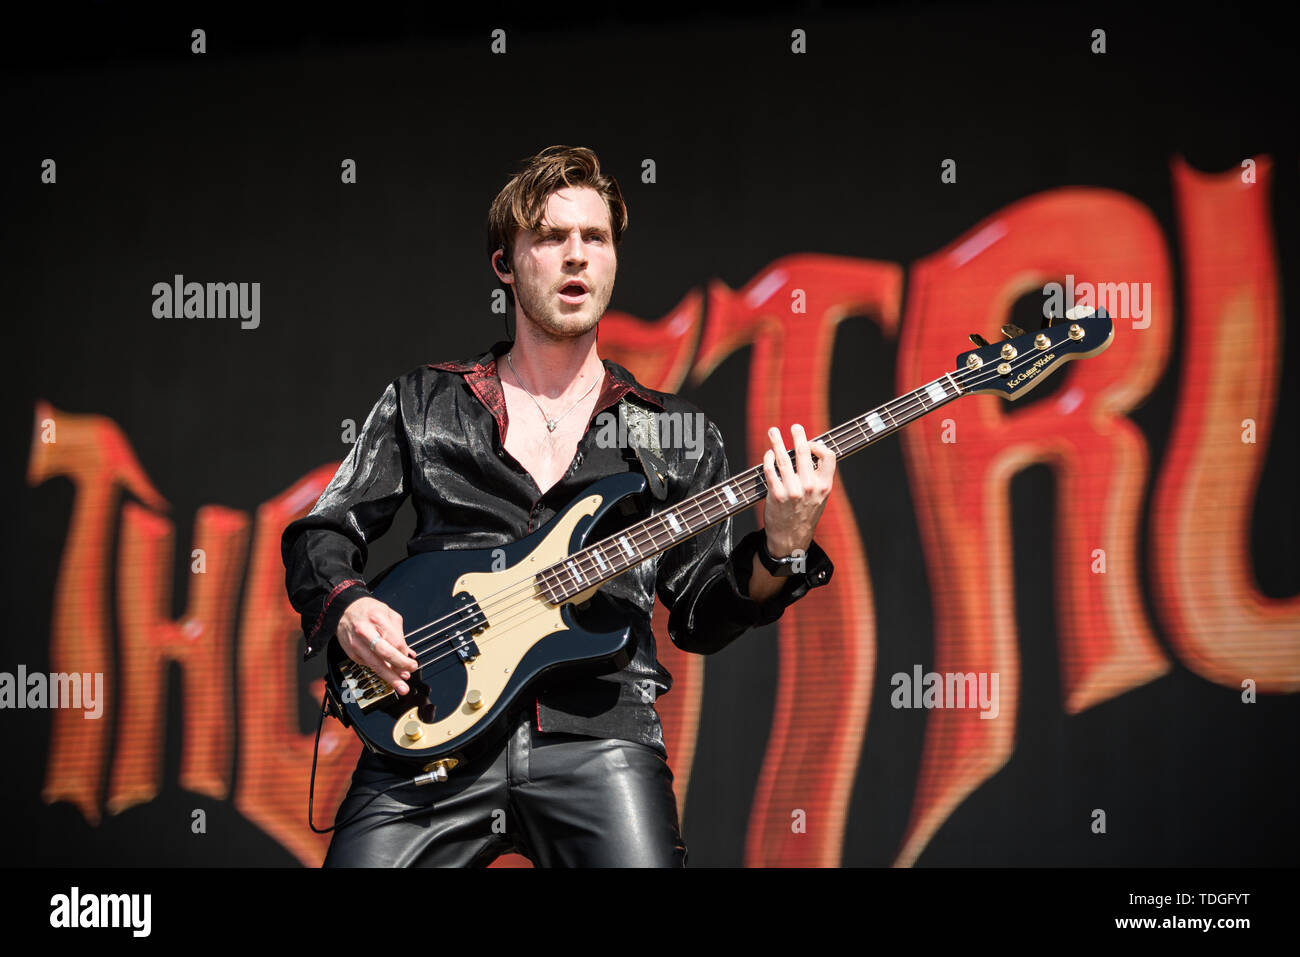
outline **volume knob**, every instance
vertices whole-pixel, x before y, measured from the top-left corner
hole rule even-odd
[[[480,709],[483,705],[482,693],[478,690],[471,690],[467,693],[466,702],[469,707],[474,710]]]
[[[412,741],[419,740],[422,736],[423,731],[421,723],[415,720],[409,720],[404,726],[404,733],[406,737]]]

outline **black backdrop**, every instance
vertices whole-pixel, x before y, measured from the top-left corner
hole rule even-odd
[[[1122,8],[750,6],[743,17],[704,5],[635,20],[570,8],[534,13],[396,8],[233,13],[214,6],[188,15],[106,3],[65,5],[4,38],[2,193],[8,372],[2,382],[3,500],[9,504],[1,670],[46,668],[51,606],[73,498],[70,482],[25,483],[35,401],[114,419],[165,497],[182,546],[202,504],[252,510],[312,468],[343,456],[339,420],[362,419],[386,381],[419,363],[474,355],[503,335],[482,244],[487,205],[520,158],[554,142],[590,145],[622,184],[631,213],[612,308],[656,319],[714,277],[737,289],[773,259],[800,251],[912,263],[1015,199],[1064,185],[1103,185],[1145,202],[1163,226],[1181,290],[1170,173],[1173,156],[1212,172],[1265,153],[1277,162],[1273,213],[1286,327],[1297,274],[1297,161],[1291,40],[1279,23],[1226,6],[1139,13]],[[1012,761],[954,812],[921,856],[919,864],[1294,864],[1298,839],[1294,805],[1300,701],[1267,696],[1251,711],[1177,662],[1168,677],[1072,718],[1062,713],[1055,647],[1022,641],[1021,717]],[[296,863],[287,851],[224,803],[207,801],[210,840],[187,840],[194,797],[178,789],[175,681],[160,796],[91,828],[71,805],[41,802],[50,719],[38,711],[0,713],[8,771],[2,799],[6,863]],[[739,864],[776,681],[776,629],[761,630],[710,660],[685,823],[692,864]],[[873,562],[879,640],[877,679],[932,658],[926,574],[900,446],[895,440],[845,465],[840,475]],[[912,807],[924,726],[876,693],[843,847],[844,864],[889,864]],[[1252,548],[1259,588],[1274,597],[1297,592],[1297,336],[1287,335],[1276,426],[1257,500]],[[830,383],[833,422],[892,398],[896,344],[864,318],[841,325]],[[177,272],[194,279],[262,281],[262,325],[154,319],[150,287]],[[689,396],[723,426],[733,468],[742,468],[747,352],[740,351]],[[1019,619],[1050,617],[1050,536],[1015,551]],[[1172,416],[1182,351],[1176,335],[1168,374],[1134,416],[1159,466]],[[1075,823],[1103,795],[1113,814],[1158,823],[1103,842]],[[1053,475],[1040,466],[1015,479],[1012,494],[1028,505],[1051,503]],[[402,519],[373,555],[377,568],[402,555]],[[339,185],[341,158],[358,160],[358,185]],[[58,159],[58,186],[39,183],[43,158]],[[489,55],[489,32],[507,30],[508,55]],[[207,55],[188,52],[192,27],[207,29]],[[793,28],[808,30],[808,54],[788,52]],[[176,562],[176,613],[188,592],[184,563]],[[958,159],[958,183],[940,184],[939,163]],[[1095,27],[1107,30],[1107,54],[1088,52]],[[640,182],[643,158],[656,160],[658,182]]]

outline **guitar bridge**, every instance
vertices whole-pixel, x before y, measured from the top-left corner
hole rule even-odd
[[[355,701],[364,713],[389,695],[394,693],[391,686],[370,669],[349,660],[339,664],[344,701]]]

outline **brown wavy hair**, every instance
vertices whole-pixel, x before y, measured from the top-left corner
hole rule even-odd
[[[628,223],[627,209],[617,182],[612,176],[602,173],[597,155],[588,148],[558,145],[549,147],[522,161],[523,165],[508,182],[492,202],[488,216],[487,250],[489,258],[503,246],[505,262],[511,263],[516,236],[519,230],[531,231],[539,227],[545,214],[547,200],[551,194],[564,187],[585,187],[595,189],[605,201],[610,214],[614,246],[618,247]],[[498,278],[498,284],[508,291],[514,303],[513,287]]]

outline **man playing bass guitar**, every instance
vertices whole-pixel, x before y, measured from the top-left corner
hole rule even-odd
[[[490,206],[488,251],[496,276],[513,300],[517,334],[474,358],[421,367],[390,383],[371,412],[354,447],[310,513],[285,529],[282,544],[288,594],[302,620],[309,658],[335,636],[346,654],[405,696],[417,661],[407,640],[416,625],[373,596],[361,578],[370,543],[385,532],[408,494],[417,514],[408,552],[502,547],[538,530],[599,478],[643,468],[639,454],[600,440],[600,419],[627,403],[651,416],[673,414],[702,423],[698,448],[658,448],[666,473],[658,477],[664,507],[728,480],[728,465],[720,432],[696,407],[677,396],[645,388],[624,368],[597,355],[596,329],[610,299],[627,212],[618,186],[587,148],[551,147],[527,161]],[[715,653],[750,628],[775,622],[789,604],[830,580],[833,565],[812,538],[833,483],[835,455],[792,425],[793,464],[779,429],[771,428],[763,467],[767,490],[764,526],[733,546],[730,517],[604,584],[582,613],[634,630],[637,651],[622,670],[604,674],[556,675],[521,703],[508,735],[433,787],[398,786],[412,771],[364,750],[339,814],[325,866],[481,866],[513,850],[540,866],[683,866],[687,858],[655,698],[669,690],[672,678],[657,659],[650,621],[656,594],[669,610],[668,636],[684,652]]]

